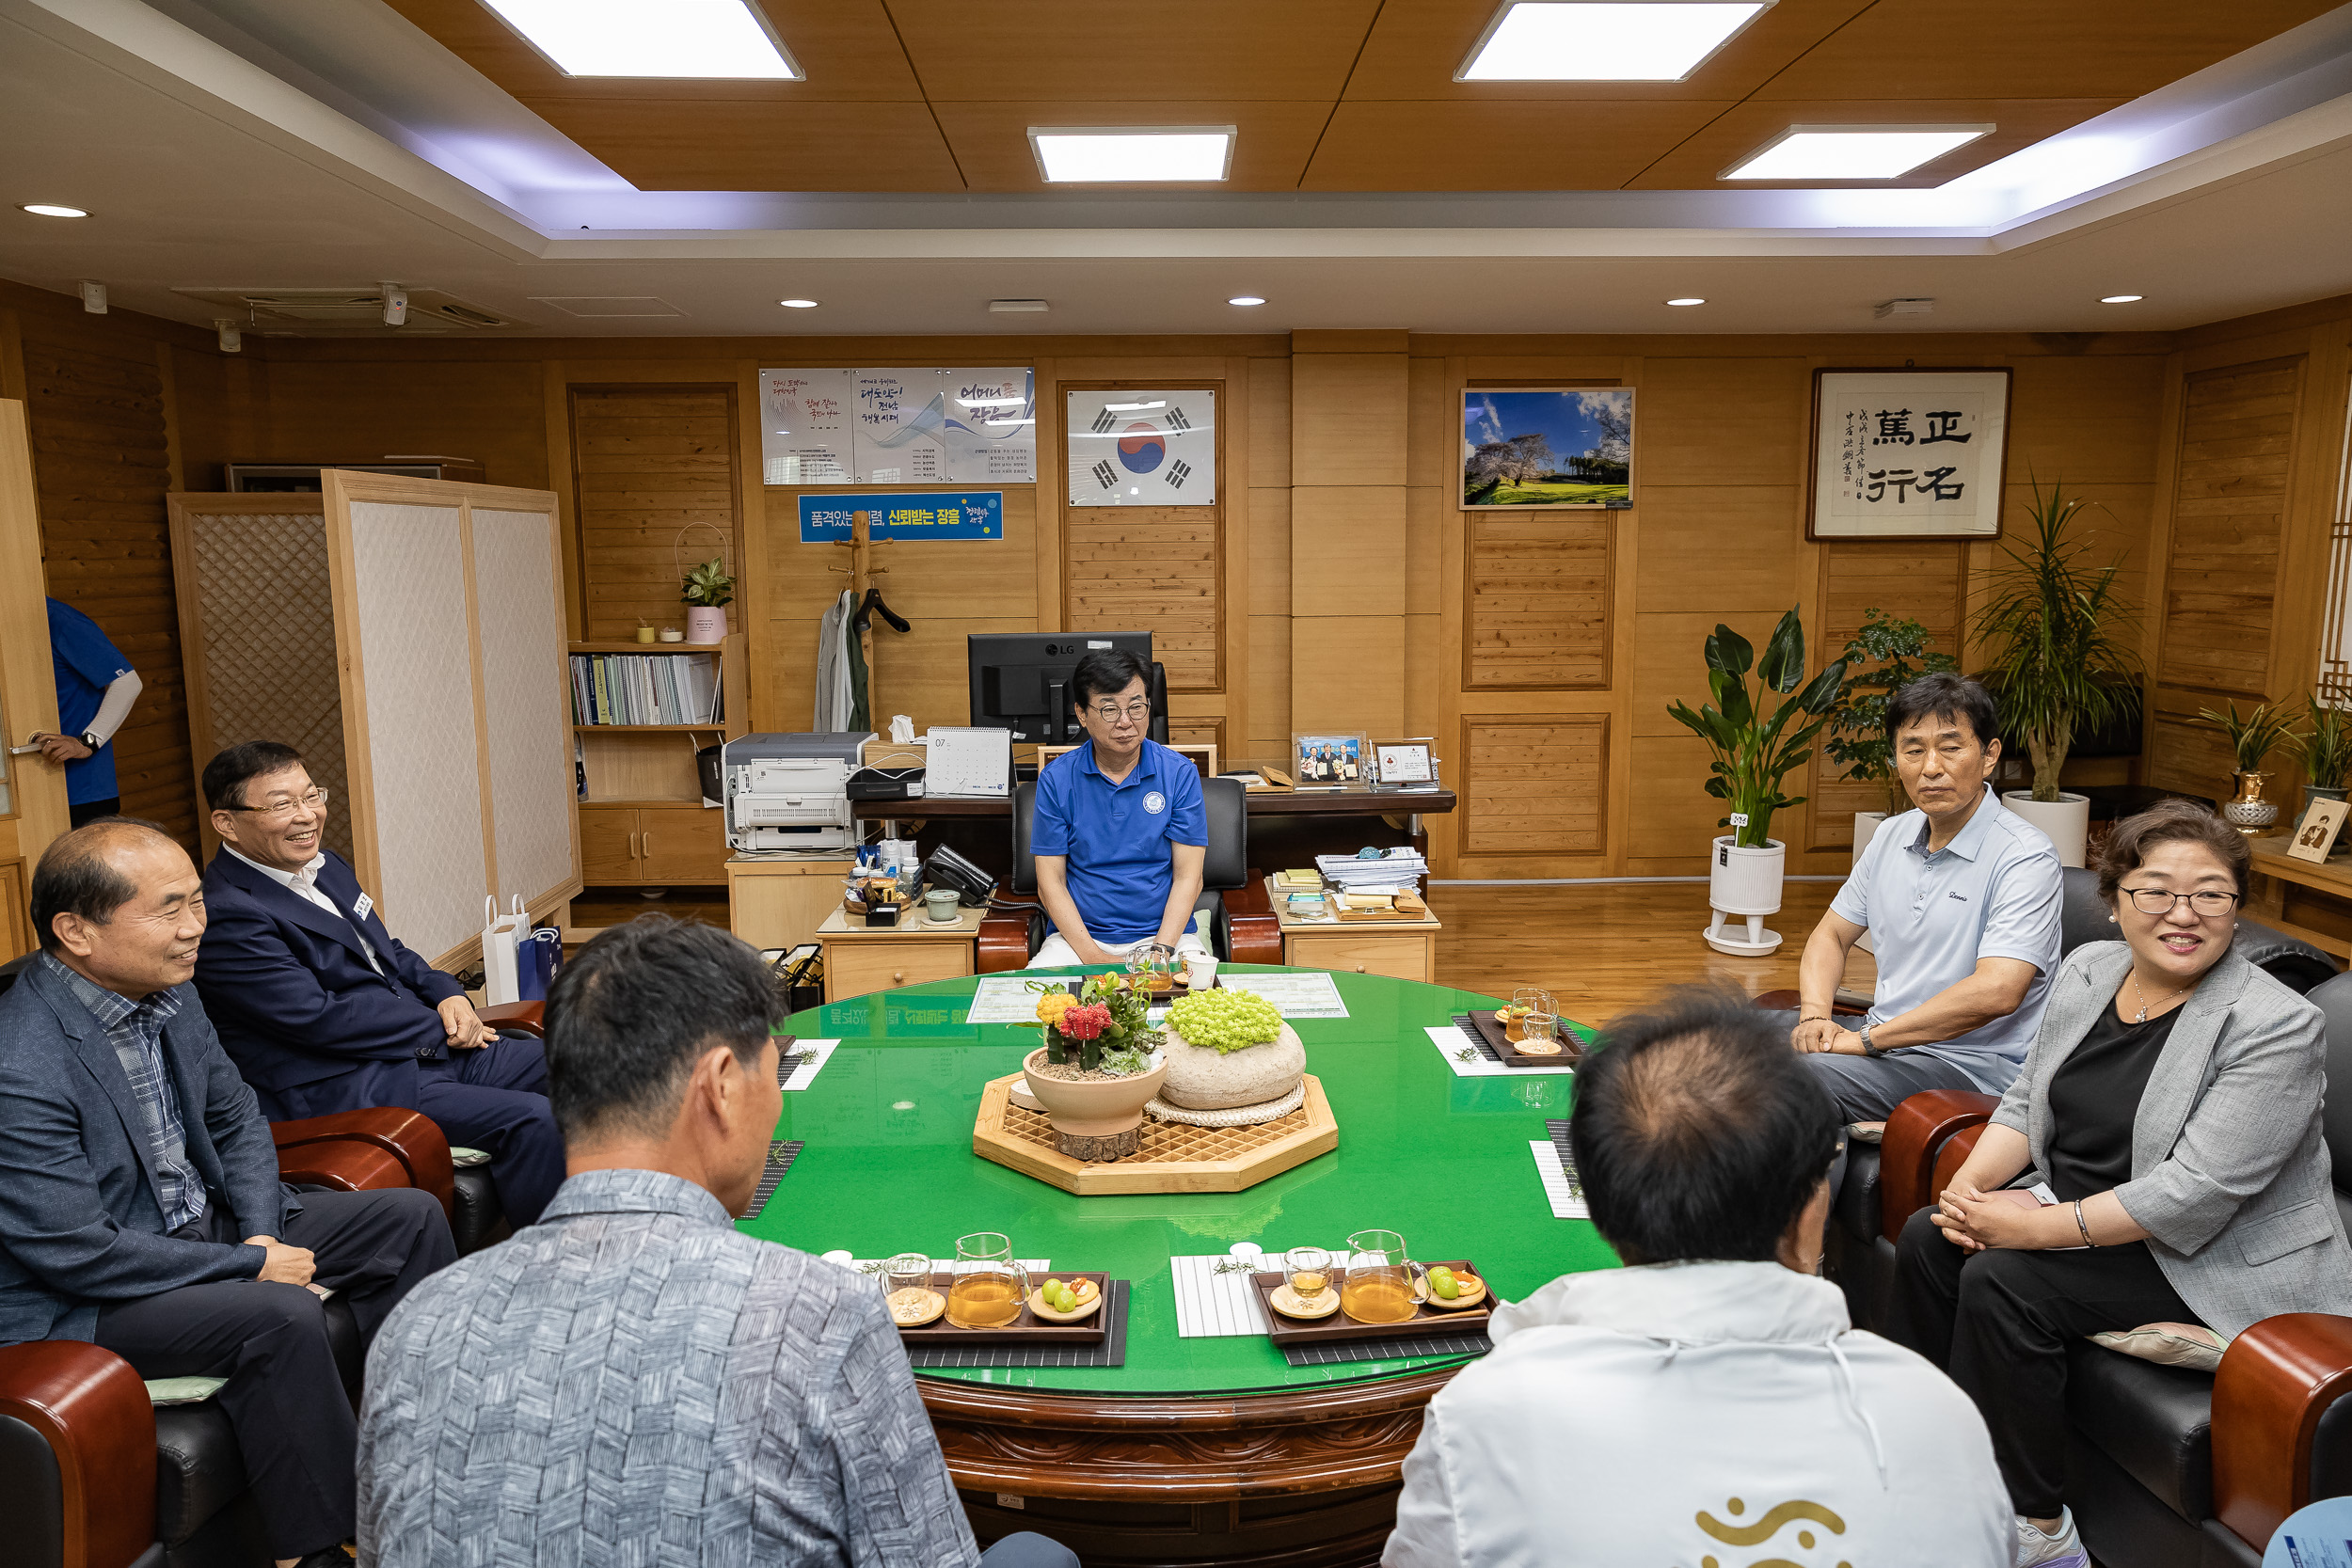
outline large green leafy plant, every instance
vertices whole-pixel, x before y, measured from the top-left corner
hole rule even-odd
[[[2306,700],[2310,730],[2300,733],[2290,733],[2285,738],[2303,763],[2307,783],[2317,788],[2343,789],[2352,768],[2352,717],[2343,708],[2311,698]]]
[[[2087,502],[2065,495],[2055,480],[2046,499],[2036,482],[2030,531],[2022,543],[2008,543],[1991,578],[1991,596],[1979,615],[1975,632],[1994,653],[1982,679],[1998,700],[2004,733],[2024,743],[2033,768],[2032,799],[2045,803],[2059,800],[2061,770],[2079,727],[2098,728],[2129,716],[2139,704],[2136,654],[2114,632],[2132,618],[2116,591],[2120,560],[2095,569],[2083,562],[2090,546],[2065,538],[2067,529]]]
[[[1889,814],[1905,811],[1909,805],[1895,767],[1892,742],[1885,732],[1886,713],[1892,695],[1907,683],[1925,674],[1956,671],[1958,662],[1949,655],[1926,652],[1934,640],[1916,619],[1895,620],[1877,608],[1867,609],[1863,626],[1842,652],[1848,668],[1864,671],[1850,680],[1832,714],[1823,752],[1843,768],[1846,780],[1878,784],[1885,790]]]
[[[1713,755],[1706,792],[1727,802],[1729,814],[1719,825],[1733,827],[1738,847],[1766,847],[1772,812],[1804,800],[1781,795],[1781,780],[1811,757],[1810,743],[1821,729],[1843,687],[1847,664],[1841,659],[1827,666],[1804,688],[1804,638],[1796,607],[1780,619],[1760,658],[1746,640],[1720,623],[1704,645],[1713,702],[1694,711],[1679,700],[1669,705],[1670,716],[1706,739]],[[1745,677],[1753,665],[1758,685],[1752,695]],[[1767,714],[1764,701],[1775,694],[1780,698]]]

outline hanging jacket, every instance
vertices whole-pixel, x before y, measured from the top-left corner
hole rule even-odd
[[[839,733],[850,729],[850,675],[844,647],[847,625],[854,610],[854,594],[845,588],[820,622],[812,728],[815,733]]]
[[[1773,1560],[1813,1568],[2009,1568],[2013,1520],[1982,1420],[1969,1398],[1925,1359],[1873,1334],[1852,1330],[1837,1288],[1771,1262],[1695,1262],[1565,1275],[1493,1314],[1493,1353],[1466,1369],[1432,1401],[1405,1471],[1396,1526],[1382,1560],[1385,1568],[1728,1568]]]

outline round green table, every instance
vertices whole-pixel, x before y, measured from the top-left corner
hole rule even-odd
[[[1518,1299],[1560,1274],[1613,1265],[1615,1258],[1588,1223],[1552,1218],[1529,1147],[1570,1104],[1570,1075],[1456,1076],[1423,1031],[1494,998],[1370,974],[1336,974],[1346,1020],[1292,1020],[1340,1128],[1338,1148],[1241,1193],[1077,1196],[975,1155],[971,1138],[983,1084],[1016,1070],[1040,1038],[1035,1029],[964,1022],[975,979],[943,981],[850,999],[795,1014],[782,1026],[798,1037],[841,1040],[809,1089],[787,1094],[776,1136],[806,1144],[761,1215],[739,1223],[745,1232],[817,1254],[841,1249],[866,1259],[910,1250],[952,1257],[956,1238],[977,1230],[1007,1233],[1019,1255],[1131,1282],[1125,1364],[1118,1368],[928,1370],[917,1376],[959,1487],[983,1538],[1025,1527],[1057,1534],[1092,1562],[1246,1560],[1300,1565],[1374,1560],[1392,1516],[1398,1466],[1418,1433],[1421,1408],[1461,1361],[1418,1357],[1295,1368],[1263,1337],[1179,1338],[1169,1259],[1253,1242],[1270,1253],[1376,1227],[1401,1232],[1414,1256],[1470,1258],[1502,1298]]]

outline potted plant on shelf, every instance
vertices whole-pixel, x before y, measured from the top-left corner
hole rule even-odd
[[[1304,1067],[1303,1044],[1272,1004],[1250,992],[1219,988],[1190,994],[1174,1002],[1168,1013],[1165,1053],[1168,1070],[1160,1097],[1170,1105],[1190,1111],[1265,1111],[1264,1120],[1288,1112],[1286,1101],[1299,1085]],[[1246,1117],[1236,1116],[1220,1120],[1246,1121]]]
[[[727,634],[724,607],[732,601],[735,579],[727,571],[723,555],[697,564],[686,573],[682,582],[682,600],[688,607],[686,641],[698,644],[720,643]]]
[[[1041,994],[1035,1011],[1045,1040],[1024,1060],[1027,1092],[1044,1107],[1061,1154],[1083,1161],[1111,1161],[1139,1151],[1143,1106],[1157,1093],[1168,1072],[1160,1051],[1166,1037],[1148,1023],[1148,993],[1134,990],[1126,976],[1110,973],[1071,982],[1029,982]]]
[[[1976,634],[1992,649],[1991,663],[1980,678],[1998,700],[2002,733],[2026,750],[2033,770],[2031,790],[2003,793],[2004,804],[2051,837],[2062,866],[2085,865],[2090,798],[2062,791],[2059,777],[2078,730],[2100,727],[2129,716],[2139,702],[2136,656],[2114,633],[2130,616],[2115,589],[2121,560],[2093,570],[2083,563],[2089,546],[2064,537],[2086,501],[2066,496],[2055,481],[2046,498],[2036,482],[2030,531],[2023,543],[2007,544],[1990,580],[1990,596],[1976,622]]]
[[[2346,776],[2352,769],[2352,724],[2344,709],[2319,702],[2316,697],[2307,699],[2308,730],[2287,737],[2302,763],[2305,774],[2302,815],[2307,816],[2314,800],[2322,798],[2338,800],[2347,800]]]
[[[1786,845],[1768,836],[1772,812],[1804,800],[1781,794],[1782,779],[1811,757],[1810,743],[1823,727],[1844,684],[1845,661],[1834,661],[1804,687],[1804,632],[1794,606],[1779,620],[1760,659],[1745,639],[1720,623],[1704,645],[1713,702],[1694,711],[1679,700],[1668,705],[1669,715],[1705,739],[1712,754],[1706,793],[1725,801],[1729,812],[1720,824],[1734,831],[1713,840],[1709,899],[1713,913],[1704,938],[1720,952],[1759,956],[1778,947],[1781,937],[1762,927],[1761,917],[1778,911],[1785,865]],[[1722,924],[1725,914],[1746,917],[1744,941]],[[1758,687],[1752,696],[1744,679],[1753,663]],[[1769,715],[1762,706],[1768,692],[1780,695]]]
[[[2258,836],[2275,823],[2279,815],[2277,801],[2263,798],[2263,787],[2268,777],[2260,769],[2266,755],[2291,735],[2291,721],[2280,705],[2260,702],[2246,716],[2240,716],[2233,700],[2223,711],[2201,708],[2198,719],[2221,731],[2230,741],[2237,766],[2237,796],[2224,804],[2220,814],[2247,837]]]
[[[1855,813],[1852,856],[1857,863],[1884,821],[1911,808],[1894,764],[1892,743],[1885,732],[1885,715],[1893,693],[1922,675],[1957,670],[1957,660],[1947,654],[1927,652],[1934,639],[1916,619],[1897,620],[1873,607],[1841,656],[1849,670],[1865,671],[1850,677],[1831,716],[1822,752],[1842,768],[1845,781],[1875,784],[1884,791],[1884,809]]]

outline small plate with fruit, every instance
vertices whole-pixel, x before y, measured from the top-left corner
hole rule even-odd
[[[1100,1309],[1103,1299],[1103,1291],[1094,1279],[1083,1276],[1073,1276],[1067,1279],[1053,1275],[1032,1290],[1028,1305],[1030,1312],[1041,1321],[1057,1323],[1070,1323],[1083,1321]]]
[[[1483,1280],[1466,1270],[1456,1270],[1443,1264],[1435,1264],[1428,1268],[1428,1292],[1422,1303],[1427,1307],[1444,1310],[1455,1310],[1474,1307],[1485,1301],[1488,1291]]]

